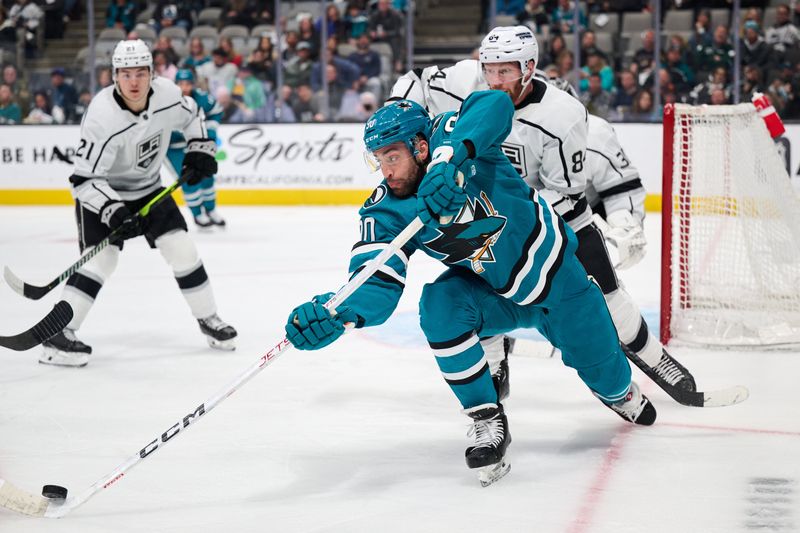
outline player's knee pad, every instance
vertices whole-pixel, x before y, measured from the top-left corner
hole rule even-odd
[[[637,337],[643,324],[639,308],[630,296],[623,288],[619,289],[610,293],[605,295],[606,301],[615,326],[621,341],[626,344],[633,342]]]
[[[120,249],[112,245],[106,247],[99,252],[76,272],[69,277],[66,283],[63,295],[63,299],[73,307],[73,317],[68,325],[72,330],[79,329],[104,284],[109,278],[117,266]]]
[[[449,341],[460,335],[477,330],[479,314],[476,302],[472,301],[471,293],[465,279],[450,277],[441,277],[434,282],[424,286],[420,302],[420,325],[429,342]]]
[[[182,230],[178,230],[160,236],[155,242],[156,246],[177,277],[196,269],[201,263],[197,249],[187,232]]]
[[[504,335],[501,334],[490,337],[481,339],[480,343],[484,351],[485,356],[491,367],[492,373],[495,373],[500,364],[505,358],[505,348]]]

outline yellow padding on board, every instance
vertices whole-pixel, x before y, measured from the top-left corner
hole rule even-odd
[[[217,190],[217,200],[219,204],[226,205],[361,205],[368,198],[372,191],[368,190],[315,190],[311,189],[289,190],[231,190]],[[71,205],[73,201],[69,190],[0,190],[0,205]],[[659,212],[661,208],[661,194],[648,194],[645,201],[645,207],[648,212]],[[178,192],[173,195],[177,202],[183,206],[182,194]]]

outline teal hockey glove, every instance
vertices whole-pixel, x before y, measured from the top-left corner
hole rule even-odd
[[[459,182],[463,183],[463,175],[455,165],[447,162],[434,165],[423,178],[417,193],[417,214],[425,225],[434,227],[449,224],[454,216],[457,215],[467,200],[467,196]],[[440,220],[440,218],[448,218],[448,220]]]
[[[353,310],[345,306],[340,306],[337,310],[337,314],[332,316],[328,309],[324,307],[324,303],[332,297],[333,293],[316,296],[312,300],[297,307],[291,312],[285,328],[287,339],[299,350],[315,350],[320,349],[332,343],[345,332],[345,325],[349,323],[356,324],[358,318]]]

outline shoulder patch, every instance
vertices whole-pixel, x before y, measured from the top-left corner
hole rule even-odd
[[[363,208],[367,209],[376,205],[384,199],[387,195],[387,188],[385,184],[381,184],[375,189],[371,195],[365,202]]]

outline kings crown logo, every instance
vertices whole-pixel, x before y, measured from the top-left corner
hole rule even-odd
[[[451,225],[438,228],[440,235],[434,239],[425,243],[429,249],[445,256],[442,261],[448,264],[454,264],[469,259],[472,270],[479,274],[485,271],[483,263],[495,262],[495,257],[492,251],[492,247],[498,240],[507,222],[507,218],[498,214],[486,194],[481,192],[480,197],[468,200]]]
[[[151,165],[158,155],[161,144],[161,134],[159,133],[142,142],[137,147],[137,160],[136,167],[142,170],[146,170]]]

